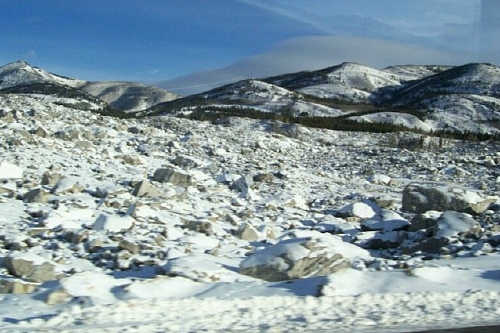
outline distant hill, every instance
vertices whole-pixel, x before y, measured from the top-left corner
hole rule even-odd
[[[178,96],[160,88],[150,87],[139,83],[123,82],[91,82],[69,78],[50,73],[42,69],[34,67],[23,61],[18,61],[6,65],[0,68],[0,92],[31,94],[53,95],[61,98],[66,97],[73,98],[77,97],[86,101],[86,108],[94,109],[102,108],[108,105],[117,110],[124,112],[134,112],[147,109],[154,105],[178,98]]]
[[[186,117],[201,120],[215,120],[234,116],[239,117],[262,118],[298,123],[308,126],[357,131],[390,131],[411,130],[425,132],[500,135],[500,68],[494,65],[473,63],[460,66],[422,65],[395,65],[380,70],[349,62],[314,71],[304,71],[259,79],[251,79],[229,84],[201,93],[181,98],[162,89],[131,82],[90,82],[60,76],[32,66],[22,60],[0,67],[0,93],[8,93],[51,96],[58,99],[57,103],[85,110],[90,110],[117,116],[153,116],[162,115]]]
[[[240,108],[240,116],[248,116],[251,111],[264,112],[297,117],[335,117],[339,120],[370,124],[385,124],[427,131],[447,131],[497,134],[500,121],[500,68],[489,64],[468,64],[461,66],[443,66],[397,65],[380,70],[354,63],[345,63],[315,71],[304,71],[255,80],[245,80],[171,102],[159,104],[149,109],[145,114],[155,115],[162,114],[185,115],[194,114],[199,118],[201,111],[225,115],[224,108],[234,115],[238,113],[235,108]]]

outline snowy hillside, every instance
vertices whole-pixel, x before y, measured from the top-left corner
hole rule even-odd
[[[401,113],[391,112],[378,112],[376,113],[368,114],[360,116],[354,116],[347,118],[352,120],[364,123],[386,123],[404,127],[410,129],[418,129],[422,131],[427,132],[431,131],[433,127],[426,123],[422,121],[417,117],[413,115]]]
[[[0,91],[29,94],[37,94],[56,95],[61,98],[78,95],[88,101],[92,99],[87,98],[83,95],[87,93],[118,110],[126,112],[133,112],[147,109],[157,104],[172,100],[179,97],[162,89],[147,86],[138,83],[118,82],[89,82],[81,80],[67,78],[50,73],[42,69],[31,66],[23,61],[17,61],[6,65],[0,68]]]
[[[373,93],[379,89],[385,87],[400,86],[402,82],[408,76],[399,77],[399,75],[378,70],[354,63],[343,63],[341,65],[314,72],[305,72],[287,75],[266,79],[266,81],[306,94],[322,98],[326,98],[335,99],[351,103],[364,103],[369,102]]]
[[[223,86],[204,93],[190,96],[171,102],[163,103],[156,106],[147,111],[146,114],[160,114],[164,115],[175,114],[188,114],[197,107],[202,107],[207,110],[220,109],[235,107],[241,108],[243,117],[246,111],[250,110],[268,113],[288,113],[297,115],[303,113],[313,116],[336,116],[343,115],[343,112],[335,108],[305,100],[301,94],[272,84],[257,80],[245,80],[236,83]]]
[[[39,83],[51,83],[63,85],[75,88],[80,86],[85,83],[85,81],[67,78],[50,73],[42,69],[30,66],[29,64],[23,61],[18,61],[6,65],[0,68],[0,90],[13,87],[24,84]]]
[[[116,110],[138,116],[153,115],[174,115],[196,119],[206,119],[223,118],[227,115],[293,121],[316,127],[358,130],[366,123],[365,130],[383,131],[407,129],[423,131],[485,135],[496,136],[500,134],[500,68],[487,64],[469,64],[456,67],[446,66],[396,65],[380,70],[354,63],[346,63],[316,71],[292,73],[259,80],[245,80],[217,88],[204,93],[181,98],[164,90],[137,83],[121,82],[89,82],[66,78],[53,74],[20,61],[0,67],[0,91],[6,93],[46,95],[61,99],[62,104],[67,103],[67,99],[79,99],[73,106],[85,110],[100,110],[104,113],[117,114]],[[319,120],[314,117],[325,117],[330,119]]]
[[[405,82],[414,81],[443,72],[453,68],[453,66],[435,65],[394,65],[383,69],[383,71],[387,73],[391,73],[396,75]]]
[[[442,66],[398,65],[379,70],[353,63],[345,63],[316,71],[292,73],[258,80],[247,80],[217,88],[204,93],[187,97],[173,103],[163,103],[145,112],[147,114],[186,114],[199,107],[213,113],[213,106],[232,106],[296,117],[300,117],[299,122],[322,127],[320,120],[302,121],[304,117],[341,117],[337,122],[349,120],[367,124],[365,129],[370,129],[371,124],[391,124],[394,129],[404,128],[424,131],[485,134],[496,136],[500,133],[498,126],[500,119],[499,105],[500,68],[487,64],[470,64],[456,67]],[[333,119],[325,119],[323,125],[336,123]],[[219,107],[218,111],[222,117],[224,112]],[[196,119],[202,118],[198,113]],[[379,126],[380,131],[385,131]]]
[[[1,332],[40,331],[131,332],[258,331],[405,332],[417,329],[499,324],[500,294],[499,252],[500,248],[499,145],[444,140],[408,133],[381,134],[331,131],[272,121],[231,118],[218,124],[171,117],[152,117],[141,119],[115,119],[71,108],[43,97],[0,93],[0,328]],[[277,98],[291,98],[289,91],[256,81],[250,86],[252,99],[261,93],[265,101],[275,89]],[[410,149],[415,141],[421,143],[420,149]]]
[[[158,88],[144,85],[139,83],[125,82],[89,82],[79,87],[82,90],[94,96],[107,103],[116,109],[123,110],[127,112],[135,112],[148,109],[155,105],[179,98],[179,96]]]
[[[425,101],[431,96],[438,99],[441,95],[451,95],[458,94],[479,95],[493,97],[500,97],[500,68],[492,65],[484,64],[469,64],[462,66],[456,67],[414,82],[400,90],[392,103],[397,103],[402,105],[415,104],[425,105]]]

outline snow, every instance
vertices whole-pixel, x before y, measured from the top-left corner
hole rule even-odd
[[[6,161],[2,161],[1,163],[0,161],[0,180],[17,179],[19,179],[23,177],[23,169],[18,166],[17,166]]]
[[[113,288],[129,282],[124,279],[119,280],[112,277],[101,272],[85,271],[60,280],[61,287],[63,287],[66,292],[73,297],[87,297],[92,300],[92,304],[113,304],[116,300],[115,296],[112,292]],[[99,280],[99,284],[95,282]]]
[[[455,235],[461,232],[469,232],[475,225],[477,229],[479,226],[476,221],[473,220],[472,217],[466,214],[449,211],[443,213],[439,220],[439,229],[435,237],[450,237]]]
[[[14,252],[6,256],[14,260],[21,260],[25,261],[30,262],[34,265],[41,265],[46,262],[47,262],[47,260],[41,256],[38,255],[33,253],[28,253]]]
[[[376,89],[388,86],[396,86],[401,84],[401,80],[397,74],[388,73],[367,67],[359,64],[351,63],[345,63],[331,69],[333,70],[322,80],[317,84],[313,81],[306,87],[297,90],[303,93],[324,98],[337,98],[356,103],[367,101]]]
[[[233,331],[273,331],[288,332],[292,331],[313,332],[322,331],[343,332],[396,332],[393,328],[398,327],[406,330],[460,326],[465,321],[483,325],[494,322],[492,316],[498,316],[498,310],[484,312],[485,309],[496,309],[499,304],[497,292],[479,291],[470,291],[465,293],[450,292],[444,293],[419,292],[387,294],[364,294],[353,296],[315,297],[266,296],[224,300],[217,298],[186,298],[178,300],[146,300],[123,301],[112,306],[104,305],[82,308],[75,306],[42,319],[36,317],[18,322],[16,329],[34,331],[56,330],[60,332],[83,330],[87,332],[121,332],[125,331],[156,332],[165,330],[179,332],[203,331],[208,332]],[[182,290],[183,283],[177,283],[178,290]],[[401,313],[411,313],[412,316],[402,316]]]
[[[279,256],[286,253],[291,260],[296,261],[302,259],[308,255],[310,251],[301,245],[308,240],[299,238],[285,241],[270,247],[263,251],[258,252],[258,255],[253,255],[241,263],[241,267],[246,268],[267,264],[279,267],[282,269],[288,268],[288,264]]]
[[[373,207],[365,203],[361,202],[358,202],[347,205],[338,211],[338,214],[345,215],[354,216],[362,218],[369,218],[373,217],[376,213],[373,208]]]
[[[119,232],[123,230],[130,229],[134,223],[134,219],[130,216],[127,215],[123,216],[117,216],[106,213],[101,213],[103,214],[99,215],[93,224],[92,228],[97,231],[112,232]]]
[[[0,85],[0,89],[11,87],[21,84],[47,81],[70,86],[76,87],[83,83],[84,81],[61,77],[47,72],[40,68],[32,67],[24,61],[19,61],[0,67],[0,75],[4,77]]]
[[[59,227],[65,229],[80,229],[84,223],[85,223],[94,216],[95,213],[94,210],[88,209],[83,208],[78,210],[73,209],[62,204],[57,211],[51,211],[47,214],[43,222],[44,226],[50,229],[54,229]]]
[[[431,131],[433,128],[431,125],[421,120],[413,115],[403,113],[389,112],[376,112],[378,113],[367,114],[369,115],[357,116],[349,117],[349,119],[360,122],[373,123],[386,123],[394,125],[402,126],[413,129],[418,129],[427,132]]]
[[[34,97],[0,95],[0,107],[8,113],[17,110],[16,119],[0,116],[2,159],[16,167],[16,179],[3,179],[0,194],[0,263],[10,255],[54,264],[63,278],[39,284],[33,294],[0,294],[0,331],[119,332],[269,331],[400,332],[416,329],[499,323],[500,295],[499,250],[495,240],[499,218],[497,208],[470,218],[484,229],[477,239],[459,239],[463,220],[451,213],[444,215],[455,232],[439,235],[452,238],[460,250],[452,255],[419,253],[403,255],[400,247],[388,250],[363,248],[378,232],[362,230],[363,222],[382,226],[383,240],[394,240],[392,230],[405,227],[414,216],[401,210],[401,192],[407,184],[417,180],[435,180],[453,186],[474,202],[476,194],[462,191],[480,184],[488,194],[498,193],[497,168],[485,166],[484,159],[499,157],[497,144],[452,143],[440,151],[413,151],[388,147],[386,134],[346,133],[298,127],[299,137],[290,137],[270,131],[266,123],[232,118],[229,127],[172,118],[125,120],[101,117]],[[286,252],[293,261],[307,256],[339,253],[352,261],[351,267],[330,275],[270,283],[241,273],[238,268],[272,262]],[[186,189],[151,180],[156,169],[174,164],[177,155],[194,159],[188,170],[196,183]],[[42,185],[51,195],[47,203],[23,203],[21,194],[40,185],[43,174],[48,170],[64,177],[57,186]],[[132,189],[140,180],[147,180],[165,195],[151,198],[132,196]],[[242,225],[252,226],[259,234],[258,240],[242,240],[237,233]],[[67,294],[67,300],[51,305],[46,304],[47,296],[59,292]],[[417,242],[427,231],[405,232],[407,242]],[[12,146],[8,139],[17,137],[19,129],[32,136]],[[135,165],[117,157],[125,152],[142,160]],[[43,138],[30,133],[40,124],[51,134]],[[13,276],[0,264],[0,280],[13,280]],[[272,174],[272,181],[251,181],[256,174]],[[303,243],[312,240],[321,246],[316,250],[307,249]],[[449,171],[454,165],[468,174],[465,178]],[[82,138],[93,143],[93,150],[78,146]],[[134,125],[141,130],[135,134],[127,130]],[[125,250],[124,241],[139,250]],[[243,179],[247,190],[234,185]]]

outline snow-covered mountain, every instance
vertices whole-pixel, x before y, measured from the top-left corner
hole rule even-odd
[[[332,99],[348,103],[369,103],[374,93],[382,88],[401,86],[405,80],[416,79],[416,76],[411,78],[407,75],[401,75],[394,73],[390,73],[353,63],[344,63],[340,65],[313,72],[303,72],[292,74],[278,76],[265,79],[266,82],[271,82],[277,85],[305,94],[321,98]]]
[[[500,117],[499,105],[500,68],[487,64],[470,64],[456,67],[448,66],[437,66],[401,65],[388,67],[380,70],[354,63],[344,63],[339,65],[315,71],[305,71],[256,80],[247,80],[217,88],[201,94],[190,96],[175,103],[160,104],[148,112],[152,114],[183,113],[197,107],[208,109],[212,106],[232,105],[266,112],[291,113],[295,115],[338,117],[350,115],[353,121],[371,123],[388,124],[427,131],[447,131],[497,134]]]
[[[107,103],[116,109],[128,112],[135,112],[148,109],[155,105],[177,99],[179,96],[171,93],[163,89],[138,83],[130,82],[87,82],[78,88],[94,96]]]
[[[93,98],[89,98],[84,94],[88,94],[118,110],[126,112],[133,112],[147,109],[157,104],[169,101],[178,98],[178,96],[162,89],[148,86],[139,83],[121,82],[90,82],[82,80],[68,78],[50,73],[40,68],[34,67],[23,61],[18,61],[6,65],[0,68],[0,92],[7,92],[16,93],[54,95],[60,98],[77,96],[81,99],[85,99],[89,103],[93,105],[90,109],[96,109],[96,104],[101,104],[100,109],[106,106],[100,103],[95,103]]]
[[[283,113],[292,114],[307,114],[313,116],[339,116],[345,113],[333,107],[304,99],[300,93],[281,87],[277,85],[258,80],[245,80],[239,82],[223,86],[204,93],[193,95],[170,102],[160,104],[146,111],[145,114],[180,114],[187,115],[200,108],[204,109],[208,111],[229,109],[233,110],[236,108],[241,109],[241,116],[248,115],[249,111],[258,112],[279,114]]]
[[[319,117],[338,118],[341,122],[352,121],[358,123],[390,125],[393,130],[408,128],[424,131],[444,131],[498,134],[500,119],[500,68],[487,64],[469,64],[455,67],[443,66],[398,65],[379,70],[355,63],[345,63],[320,70],[299,72],[256,80],[246,80],[222,86],[203,93],[181,98],[164,90],[137,83],[117,82],[90,82],[62,77],[32,66],[20,61],[0,67],[0,91],[13,93],[40,94],[57,98],[61,104],[71,103],[85,110],[105,110],[107,105],[122,111],[136,113],[140,116],[164,114],[188,116],[204,119],[203,114],[222,115],[226,114],[257,117],[274,117],[268,113],[289,117]],[[77,103],[66,100],[77,97]],[[316,119],[315,124],[322,126]]]
[[[39,68],[34,67],[23,61],[19,61],[10,63],[0,68],[0,90],[17,86],[35,83],[47,83],[58,84],[76,88],[85,84],[85,81],[68,78],[56,75]]]

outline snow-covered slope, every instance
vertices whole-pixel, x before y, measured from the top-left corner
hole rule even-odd
[[[281,114],[285,113],[297,116],[306,113],[311,116],[338,116],[343,114],[343,112],[335,108],[306,100],[301,94],[281,87],[258,80],[245,80],[220,87],[201,94],[194,95],[174,101],[171,103],[164,103],[152,108],[150,112],[164,115],[181,113],[185,114],[198,107],[202,107],[208,110],[224,108],[237,107],[242,109],[241,115],[245,116],[245,110],[250,109],[256,111]]]
[[[397,95],[394,97],[392,102],[403,105],[418,105],[425,106],[427,101],[433,98],[439,98],[443,96],[458,94],[478,95],[496,97],[500,97],[500,68],[489,64],[469,64],[452,68],[442,72],[411,83],[411,84],[399,90]]]
[[[453,68],[453,66],[437,65],[394,65],[383,69],[384,72],[389,73],[395,74],[405,82],[414,81],[443,72]]]
[[[422,131],[427,132],[431,131],[434,127],[424,122],[417,117],[413,115],[403,113],[391,112],[379,112],[375,113],[359,116],[353,116],[348,118],[355,121],[367,123],[386,123],[399,126],[402,126],[409,129],[418,129]]]
[[[134,112],[148,109],[155,105],[179,98],[179,96],[162,89],[137,83],[129,82],[88,82],[78,88],[96,97],[109,104],[113,107],[120,110],[124,110],[128,112]]]
[[[118,82],[88,82],[61,77],[31,66],[24,62],[16,62],[0,68],[0,91],[15,93],[52,95],[61,98],[76,98],[86,100],[80,104],[82,109],[94,109],[98,103],[91,97],[96,97],[114,108],[127,112],[140,112],[139,115],[194,115],[200,119],[204,117],[199,113],[225,114],[259,117],[274,112],[280,117],[335,117],[351,115],[353,120],[370,123],[402,125],[425,131],[445,131],[482,133],[498,135],[500,118],[500,68],[489,64],[469,64],[457,67],[443,66],[397,65],[380,70],[354,63],[346,63],[316,71],[294,73],[258,80],[246,80],[220,87],[204,93],[181,98],[166,91],[136,83]]]
[[[500,68],[489,64],[470,64],[450,69],[417,81],[398,91],[391,100],[394,105],[418,109],[423,111],[430,123],[435,127],[459,131],[482,132],[495,132],[497,124],[500,119]]]
[[[500,249],[500,193],[498,145],[441,140],[413,134],[374,134],[310,129],[276,122],[233,118],[219,125],[169,117],[156,117],[128,120],[101,116],[64,106],[44,97],[0,93],[0,330],[4,332],[35,331],[140,332],[179,331],[275,331],[400,332],[428,328],[499,323],[500,291],[498,262]],[[411,151],[409,141],[423,143],[419,149]]]
[[[110,105],[116,109],[127,112],[133,112],[147,109],[157,104],[172,100],[178,98],[178,96],[162,89],[147,86],[138,83],[120,82],[91,82],[63,77],[48,72],[40,68],[34,67],[23,61],[19,61],[0,67],[0,91],[14,92],[19,93],[31,93],[59,95],[59,97],[73,97],[81,92],[87,93]],[[48,85],[52,88],[47,89]]]
[[[337,66],[325,68],[321,70],[293,73],[257,80],[247,80],[225,86],[183,99],[180,104],[165,103],[151,113],[170,114],[185,110],[213,105],[233,105],[269,112],[287,113],[295,115],[336,117],[352,114],[352,119],[360,122],[392,124],[425,131],[447,131],[498,134],[499,111],[500,79],[500,68],[487,64],[470,64],[456,67],[444,66],[398,65],[379,70],[353,63],[344,63]]]
[[[272,82],[276,84],[298,92],[323,98],[335,99],[351,103],[366,103],[370,101],[374,92],[381,88],[396,86],[400,86],[402,81],[406,76],[400,76],[395,73],[389,73],[358,64],[352,63],[343,63],[343,64],[318,71],[308,72],[304,72],[280,76],[266,79],[266,82]]]
[[[68,78],[56,75],[39,68],[30,66],[29,64],[23,61],[17,61],[0,67],[0,90],[24,84],[39,83],[51,83],[63,85],[76,88],[86,83],[85,81]]]

